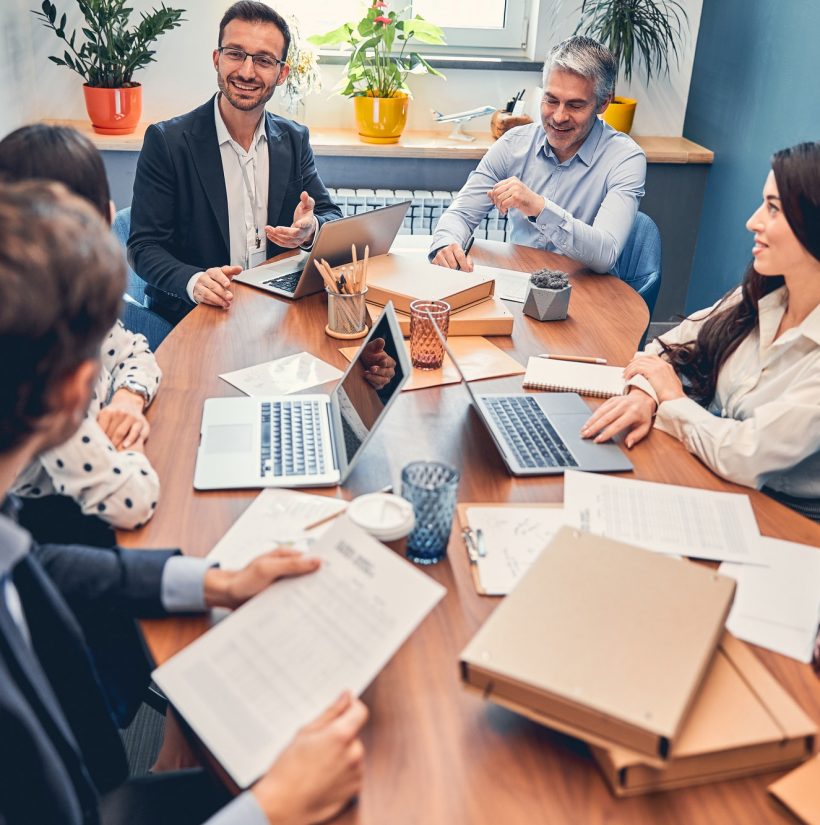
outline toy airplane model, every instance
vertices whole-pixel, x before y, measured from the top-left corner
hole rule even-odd
[[[436,123],[450,123],[454,125],[453,129],[447,137],[449,139],[464,141],[474,141],[475,138],[463,132],[462,128],[462,124],[467,121],[476,118],[492,114],[495,110],[495,106],[484,106],[478,108],[452,114],[444,115],[440,112],[436,110],[432,110]]]

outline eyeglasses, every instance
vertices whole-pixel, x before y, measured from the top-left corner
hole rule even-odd
[[[286,61],[278,59],[268,54],[264,53],[252,54],[240,49],[229,47],[219,47],[217,50],[228,62],[239,64],[243,64],[248,57],[252,59],[254,66],[260,70],[271,71],[278,66],[286,66]]]

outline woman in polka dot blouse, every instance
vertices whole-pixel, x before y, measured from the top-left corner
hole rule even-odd
[[[74,500],[84,514],[95,516],[114,527],[129,529],[140,527],[152,516],[159,497],[159,480],[143,451],[150,427],[143,413],[160,384],[161,372],[144,336],[127,331],[119,321],[104,341],[101,352],[101,368],[89,410],[77,433],[61,446],[43,454],[18,477],[12,491],[23,498],[39,498],[51,495],[65,496]],[[36,124],[19,129],[0,141],[0,174],[4,179],[47,178],[59,181],[76,194],[87,198],[110,223],[113,208],[101,156],[91,142],[73,129]]]

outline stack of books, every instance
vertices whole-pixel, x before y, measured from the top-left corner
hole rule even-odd
[[[587,742],[615,795],[632,795],[784,768],[802,761],[812,753],[815,725],[746,647],[723,629],[734,596],[735,582],[705,567],[565,527],[558,533],[461,654],[462,681],[489,700]]]

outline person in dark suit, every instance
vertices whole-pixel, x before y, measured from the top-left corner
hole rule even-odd
[[[306,127],[265,111],[265,104],[288,76],[289,29],[284,19],[266,4],[244,0],[228,8],[220,23],[218,48],[212,53],[219,91],[210,101],[187,114],[148,127],[135,176],[128,250],[132,267],[147,284],[148,306],[175,324],[199,302],[229,310],[232,301],[231,280],[239,272],[285,250],[311,247],[320,223],[342,217],[317,173]]]
[[[4,512],[0,515],[0,825],[126,823],[151,825],[196,823],[214,815],[212,825],[324,821],[343,807],[361,784],[363,748],[358,735],[368,713],[361,703],[344,694],[319,719],[304,728],[255,786],[226,805],[226,793],[202,771],[177,772],[126,781],[128,763],[91,655],[72,607],[85,605],[133,616],[163,616],[170,612],[202,610],[215,606],[236,607],[281,577],[313,572],[319,563],[298,553],[273,551],[235,573],[208,566],[208,561],[182,557],[176,550],[101,550],[79,546],[40,546]],[[116,318],[125,279],[124,263],[107,225],[89,204],[56,184],[31,182],[0,187],[0,359],[5,364],[0,406],[0,500],[6,494],[18,472],[39,453],[69,438],[83,419],[92,394],[99,363],[100,344]]]

